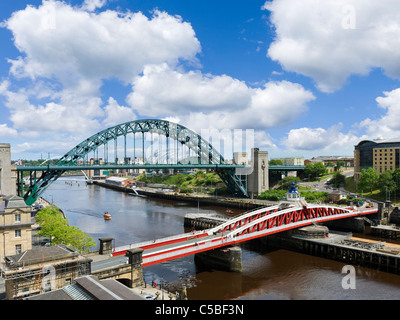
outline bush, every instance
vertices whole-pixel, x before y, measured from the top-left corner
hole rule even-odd
[[[284,190],[267,190],[265,191],[257,197],[258,199],[263,200],[275,201],[279,201],[286,196],[286,191]]]

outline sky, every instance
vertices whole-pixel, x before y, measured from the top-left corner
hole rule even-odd
[[[0,2],[0,142],[12,144],[12,159],[37,159],[44,155],[61,156],[85,139],[106,128],[132,120],[145,119],[165,119],[179,123],[199,133],[204,129],[231,130],[254,129],[255,147],[268,151],[270,158],[289,157],[352,156],[355,144],[366,139],[391,139],[400,137],[400,4],[397,0],[270,0],[266,1],[214,0],[157,0],[16,0]]]

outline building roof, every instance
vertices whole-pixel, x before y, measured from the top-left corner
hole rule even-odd
[[[361,147],[365,145],[365,146],[382,145],[394,145],[399,144],[400,146],[400,138],[394,138],[392,139],[382,139],[364,140],[360,141],[355,147],[356,147],[356,149]]]
[[[55,245],[53,246],[36,247],[25,251],[19,254],[5,257],[6,262],[9,267],[18,267],[22,265],[26,266],[40,263],[48,261],[52,261],[60,259],[70,258],[70,259],[79,255],[77,252],[72,250],[65,246],[61,245]]]
[[[91,275],[87,275],[75,279],[76,282],[63,288],[44,293],[26,298],[28,300],[144,300],[144,298],[136,294],[124,285],[114,279],[109,279],[99,280],[95,277]]]
[[[127,180],[127,178],[115,177],[108,177],[110,178],[106,178],[106,180],[116,181],[118,182],[122,182],[126,180]]]
[[[6,209],[11,208],[23,208],[30,207],[25,203],[24,199],[18,196],[14,195],[10,195],[8,196],[3,196],[3,199],[5,203],[5,207]]]

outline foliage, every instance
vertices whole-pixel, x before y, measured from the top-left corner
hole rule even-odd
[[[272,190],[267,190],[258,196],[258,199],[263,200],[275,201],[279,201],[280,200],[286,196],[286,191],[284,190],[270,189]]]
[[[306,192],[301,192],[301,196],[304,197],[307,202],[322,202],[328,200],[328,196],[329,194],[328,192],[312,191],[304,191]]]
[[[306,176],[310,176],[310,178],[314,179],[323,175],[326,174],[327,170],[325,166],[322,163],[318,162],[314,164],[309,163],[307,164],[304,170],[304,172]]]
[[[267,190],[262,193],[262,194],[258,196],[258,199],[263,200],[275,201],[279,201],[284,198],[286,198],[286,190],[282,190],[272,189],[271,190]],[[304,197],[306,201],[315,202],[317,201],[322,202],[328,199],[329,192],[309,191],[303,191],[300,193],[302,198],[303,197]]]
[[[377,180],[377,185],[381,192],[381,193],[385,193],[388,191],[392,192],[396,190],[396,183],[393,178],[393,172],[390,170],[383,172],[379,177],[378,182]]]
[[[182,187],[186,187],[190,186],[194,187],[207,186],[214,186],[218,183],[222,182],[221,178],[217,174],[213,172],[206,173],[200,170],[190,174],[180,173],[173,175],[166,176],[146,177],[145,173],[137,177],[137,181],[142,181],[146,183],[158,183],[162,184],[173,185],[181,189],[182,193]]]
[[[339,188],[341,184],[344,184],[345,182],[346,177],[338,171],[336,171],[333,175],[330,181],[329,180],[329,184],[333,185],[335,188]]]
[[[283,161],[278,159],[273,159],[269,161],[269,165],[283,165]]]
[[[294,181],[297,186],[300,181],[300,179],[299,177],[289,176],[284,178],[283,177],[281,188],[285,190],[289,190],[291,187],[292,181],[293,183]]]
[[[359,191],[365,190],[369,190],[371,192],[370,193],[377,187],[377,183],[379,176],[375,170],[375,169],[371,167],[367,169],[362,169],[361,173],[360,178],[357,185]]]
[[[52,238],[51,239],[52,244],[63,244],[79,252],[89,252],[91,247],[96,245],[92,238],[85,234],[77,227],[68,225],[68,220],[64,218],[62,214],[58,208],[52,205],[41,209],[36,215],[36,223],[38,223],[40,227],[39,235]]]

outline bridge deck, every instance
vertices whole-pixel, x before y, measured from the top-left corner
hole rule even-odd
[[[287,230],[301,227],[315,223],[376,213],[377,209],[373,208],[369,209],[358,209],[333,212],[331,207],[315,206],[306,209],[297,207],[292,208],[270,213],[260,217],[260,209],[253,211],[257,214],[253,220],[248,219],[249,214],[245,214],[246,224],[241,226],[235,222],[235,229],[217,229],[221,226],[201,231],[197,231],[166,238],[149,241],[116,248],[113,255],[116,256],[125,254],[128,249],[137,248],[143,248],[143,267],[193,254],[218,248],[230,245],[234,245],[242,242]],[[304,220],[293,220],[283,223],[288,217],[293,218],[295,214],[303,210],[311,210],[316,208],[322,210],[327,209],[326,214],[317,216],[310,213],[308,218]],[[281,223],[276,223],[276,225],[269,227],[268,221],[279,221],[280,218]],[[230,220],[235,221],[239,221],[240,217]],[[267,211],[268,207],[263,209]]]

